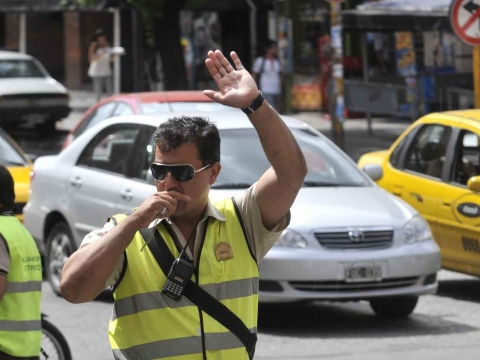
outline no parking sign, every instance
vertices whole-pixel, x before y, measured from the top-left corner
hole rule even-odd
[[[453,0],[450,8],[450,21],[455,34],[465,43],[472,46],[480,46],[480,0]]]

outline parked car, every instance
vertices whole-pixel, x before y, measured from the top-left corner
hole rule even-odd
[[[175,112],[182,113],[206,112],[229,111],[231,108],[218,103],[205,96],[202,91],[160,91],[158,92],[153,92],[122,94],[114,95],[100,101],[89,109],[77,123],[69,133],[64,141],[63,148],[67,147],[71,142],[85,131],[98,123],[115,116],[139,114],[148,115]]]
[[[33,165],[30,159],[23,151],[17,143],[0,127],[0,164],[6,166],[10,173],[11,173],[15,183],[15,206],[13,210],[16,217],[21,221],[23,221],[23,209],[28,199],[30,184],[30,173]]]
[[[0,127],[13,126],[27,122],[37,125],[46,130],[54,129],[56,121],[66,118],[70,112],[68,92],[65,87],[51,77],[47,71],[38,60],[29,55],[7,51],[0,51]]]
[[[388,150],[366,154],[360,158],[358,163],[360,167],[367,168],[373,164],[379,164],[383,169],[383,175],[377,182],[380,186],[407,202],[418,210],[429,223],[435,239],[441,248],[442,264],[443,268],[480,277],[480,120],[480,110],[464,110],[429,114],[418,120],[407,129]]]
[[[290,226],[283,233],[273,248],[260,264],[260,302],[289,302],[303,300],[368,300],[377,314],[390,317],[406,317],[414,310],[419,295],[433,293],[437,288],[436,274],[440,267],[439,249],[433,240],[427,223],[412,207],[381,189],[339,149],[318,131],[299,121],[284,117],[305,155],[308,166],[308,174],[293,206]],[[90,231],[102,227],[108,217],[116,213],[128,213],[155,191],[149,166],[154,159],[153,133],[158,124],[176,114],[162,114],[155,116],[124,116],[106,120],[87,131],[57,156],[40,157],[35,162],[31,197],[25,209],[25,224],[46,256],[48,279],[58,294],[62,265]],[[243,112],[209,113],[210,119],[216,123],[221,134],[222,170],[216,182],[211,188],[211,196],[233,196],[251,186],[269,166],[256,131]]]

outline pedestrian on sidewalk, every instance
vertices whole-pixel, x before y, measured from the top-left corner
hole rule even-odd
[[[22,224],[12,213],[15,195],[14,188],[14,181],[7,168],[0,164],[0,360],[39,360],[42,336],[41,329],[41,291],[42,273],[41,258],[34,240]]]
[[[112,286],[115,301],[109,328],[109,339],[115,359],[206,359],[245,360],[253,358],[257,336],[258,292],[259,276],[257,263],[266,255],[290,221],[290,210],[307,172],[305,159],[291,132],[274,109],[269,105],[235,52],[231,53],[235,68],[220,51],[208,51],[206,66],[219,91],[205,90],[204,94],[218,103],[243,110],[255,128],[271,166],[249,189],[235,197],[209,198],[209,191],[220,172],[220,134],[214,123],[200,116],[184,116],[172,118],[160,124],[155,133],[155,161],[150,168],[158,190],[152,194],[130,214],[117,214],[100,230],[93,231],[85,237],[80,247],[67,261],[62,271],[61,292],[66,300],[77,303],[93,300],[106,286]]]
[[[278,58],[278,49],[276,41],[269,40],[264,48],[263,56],[258,57],[255,61],[252,70],[252,75],[269,104],[276,110],[280,112],[280,104],[282,88],[282,66],[280,61]]]
[[[104,92],[106,96],[111,95],[113,91],[111,62],[112,63],[116,56],[112,52],[112,48],[111,48],[106,35],[103,30],[100,28],[93,33],[91,44],[90,42],[88,53],[88,57],[90,64],[88,71],[88,76],[92,78],[94,90],[97,102],[100,100]]]

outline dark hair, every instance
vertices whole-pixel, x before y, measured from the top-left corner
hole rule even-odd
[[[107,36],[102,28],[97,28],[99,29],[96,29],[91,38],[91,40],[92,42],[97,41],[98,37],[103,36]]]
[[[267,40],[264,45],[264,52],[268,52],[266,51],[273,45],[277,45],[277,41],[273,40]]]
[[[185,116],[171,118],[159,125],[154,134],[154,140],[156,145],[163,152],[168,152],[172,149],[175,149],[186,143],[192,143],[196,144],[198,149],[203,166],[215,163],[220,161],[220,139],[219,132],[216,126],[205,117],[195,116],[193,117]]]
[[[13,209],[14,205],[15,196],[14,187],[14,181],[12,176],[6,167],[0,164],[0,211],[5,211],[5,210],[9,211]]]

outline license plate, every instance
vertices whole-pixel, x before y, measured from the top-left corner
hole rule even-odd
[[[345,282],[363,282],[382,281],[382,268],[380,265],[376,265],[372,264],[373,265],[359,265],[349,266],[345,268]]]

